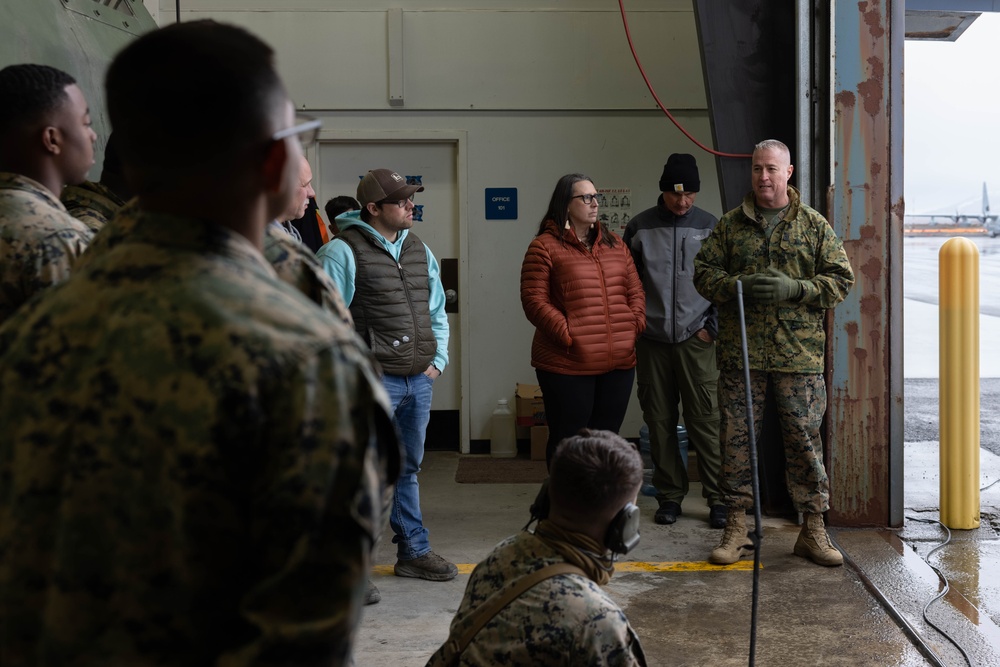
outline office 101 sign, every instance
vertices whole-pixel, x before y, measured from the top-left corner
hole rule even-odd
[[[485,188],[485,218],[488,220],[496,219],[503,220],[510,220],[517,219],[517,188]]]

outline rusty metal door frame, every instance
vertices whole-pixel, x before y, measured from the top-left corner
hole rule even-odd
[[[902,312],[903,196],[903,44],[905,36],[905,5],[901,0],[868,0],[863,3],[835,2],[832,11],[833,44],[831,100],[833,108],[834,130],[831,160],[833,178],[828,197],[829,219],[845,244],[857,281],[847,300],[833,311],[831,330],[831,411],[828,417],[828,440],[835,448],[830,460],[832,523],[853,526],[901,526],[903,521],[903,324]]]

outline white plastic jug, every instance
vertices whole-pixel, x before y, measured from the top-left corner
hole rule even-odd
[[[515,457],[517,453],[516,447],[515,426],[514,416],[509,406],[507,399],[500,399],[492,414],[491,423],[491,439],[490,452],[492,457],[505,458]]]

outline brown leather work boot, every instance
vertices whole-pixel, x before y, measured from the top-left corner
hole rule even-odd
[[[814,513],[804,513],[805,519],[793,549],[795,555],[809,559],[818,564],[825,566],[838,566],[843,564],[843,555],[832,544],[825,528],[822,514]]]

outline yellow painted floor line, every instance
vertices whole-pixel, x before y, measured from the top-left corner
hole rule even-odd
[[[686,562],[639,562],[629,561],[615,563],[615,573],[656,572],[682,572],[705,571],[753,571],[753,559],[739,561],[731,565],[714,565],[706,561]],[[372,571],[374,575],[393,576],[393,565],[378,565],[373,567]],[[471,574],[476,564],[457,564],[459,574]]]
[[[705,561],[683,562],[619,562],[615,564],[615,573],[638,572],[677,572],[700,571],[753,571],[753,559],[750,560],[742,560],[730,565],[715,565]],[[763,563],[760,568],[763,569]]]

